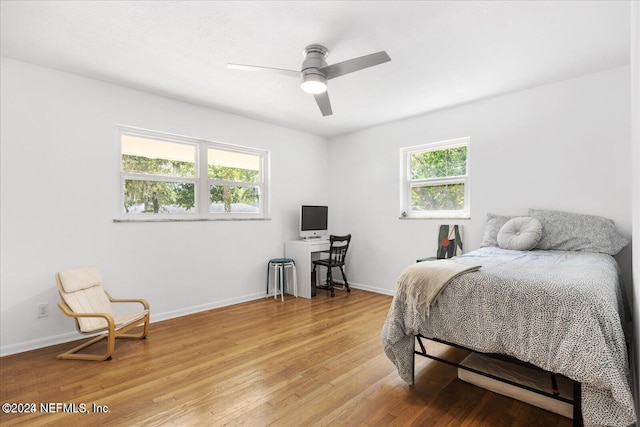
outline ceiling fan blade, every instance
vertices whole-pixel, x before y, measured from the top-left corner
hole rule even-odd
[[[227,66],[230,69],[240,70],[244,71],[263,72],[273,74],[277,74],[291,77],[300,78],[300,72],[298,71],[284,69],[256,66],[229,63]]]
[[[327,116],[332,115],[332,110],[328,94],[328,92],[324,92],[320,94],[315,94],[314,97],[321,112],[323,116]]]
[[[387,53],[384,50],[379,52],[333,64],[320,68],[319,70],[324,73],[327,79],[331,79],[353,72],[387,62],[391,60]]]

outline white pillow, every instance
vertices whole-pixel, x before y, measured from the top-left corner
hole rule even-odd
[[[532,217],[516,217],[506,222],[499,231],[497,237],[497,241],[500,248],[522,251],[531,250],[538,244],[542,236],[542,224],[536,219]]]

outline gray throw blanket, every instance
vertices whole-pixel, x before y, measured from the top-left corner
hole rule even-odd
[[[397,282],[396,294],[401,294],[408,306],[420,312],[423,316],[428,317],[431,306],[450,281],[462,274],[478,270],[482,266],[478,265],[459,264],[454,259],[440,259],[438,260],[429,261],[414,264],[404,270]]]

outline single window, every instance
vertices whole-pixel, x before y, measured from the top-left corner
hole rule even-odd
[[[469,160],[468,155],[469,137],[458,139],[402,148],[401,153],[402,182],[401,201],[401,218],[470,218],[469,193]]]
[[[117,130],[120,149],[120,196],[118,218],[126,220],[174,219],[258,219],[267,217],[267,182],[268,152],[256,149],[163,134],[154,132],[121,127]]]
[[[220,149],[208,148],[208,178],[210,197],[209,213],[232,212],[260,213],[260,198],[261,188],[259,184],[261,180],[261,156],[248,152],[227,151]]]

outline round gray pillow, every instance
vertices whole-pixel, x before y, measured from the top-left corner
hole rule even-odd
[[[533,249],[538,243],[542,236],[542,226],[539,220],[532,217],[516,217],[506,222],[499,231],[497,237],[497,241],[500,248],[513,250],[524,251]]]

